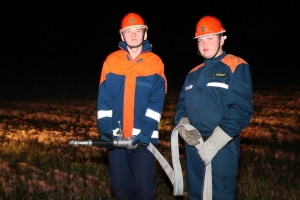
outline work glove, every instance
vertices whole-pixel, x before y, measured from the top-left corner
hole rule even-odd
[[[223,148],[232,138],[227,134],[218,126],[217,126],[213,133],[206,141],[201,147],[198,151],[199,154],[201,158],[205,165],[208,165],[212,160],[219,150]]]
[[[178,131],[180,135],[185,141],[189,146],[194,146],[200,143],[199,138],[200,140],[201,136],[197,130],[195,129],[188,131],[187,131],[185,127],[180,127],[178,130]],[[190,124],[190,123],[188,119],[189,118],[183,117],[179,122],[178,126],[179,125],[186,124]]]
[[[137,147],[133,150],[136,152],[141,151],[147,148],[150,142],[150,137],[142,133],[139,133],[135,138],[132,143],[132,146],[136,146]]]

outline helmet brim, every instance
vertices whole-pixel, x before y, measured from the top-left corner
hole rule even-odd
[[[133,26],[128,26],[120,30],[120,33],[124,32],[124,31],[129,29],[132,28],[140,28],[148,30],[148,27],[145,25],[131,25]]]
[[[194,39],[200,38],[206,36],[211,35],[215,35],[226,32],[226,30],[222,30],[222,31],[215,33],[209,33],[201,35],[194,37]]]

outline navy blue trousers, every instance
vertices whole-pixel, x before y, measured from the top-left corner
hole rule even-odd
[[[239,155],[239,138],[235,138],[220,150],[212,160],[212,170],[213,200],[233,200],[237,198],[235,193],[237,186],[236,182],[238,165]],[[205,166],[195,147],[190,146],[185,143],[187,175],[187,180],[188,192],[189,200],[201,200],[203,196],[203,188],[204,182]]]
[[[108,153],[110,168],[110,187],[116,200],[120,199],[137,200],[146,199],[150,200],[155,199],[156,182],[155,159],[151,152],[146,149],[142,151],[138,152],[134,152],[128,149],[116,149],[114,150],[109,150]]]

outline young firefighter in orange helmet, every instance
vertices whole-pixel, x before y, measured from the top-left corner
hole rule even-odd
[[[237,186],[236,181],[239,157],[239,145],[240,140],[239,135],[243,129],[249,125],[252,115],[252,84],[250,68],[248,64],[242,59],[236,56],[227,53],[222,49],[226,38],[223,34],[226,31],[219,20],[212,16],[205,16],[199,20],[196,26],[195,38],[198,44],[198,49],[205,62],[192,69],[187,75],[178,100],[175,116],[175,124],[190,124],[199,131],[187,131],[185,128],[179,129],[179,133],[185,141],[185,145],[187,172],[188,194],[190,200],[198,200],[203,198],[204,176],[206,166],[211,163],[212,175],[212,198],[229,200],[236,199],[235,191]],[[194,146],[199,144],[199,139],[201,135],[204,141],[203,145],[198,149]]]
[[[108,155],[110,167],[110,186],[114,199],[155,199],[156,181],[155,158],[147,148],[150,142],[157,147],[159,135],[158,132],[158,124],[160,120],[167,88],[167,82],[164,73],[164,65],[160,57],[151,52],[152,48],[147,38],[147,34],[148,28],[141,16],[135,13],[129,13],[122,19],[120,31],[121,40],[119,44],[120,49],[108,55],[103,65],[100,80],[97,104],[97,121],[101,139],[109,141],[113,138],[116,139],[121,131],[126,139],[135,135],[132,145],[138,147],[134,150],[124,148],[108,149]]]

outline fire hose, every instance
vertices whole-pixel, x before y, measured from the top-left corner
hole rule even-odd
[[[182,171],[180,162],[179,158],[178,135],[178,130],[182,125],[188,130],[196,129],[194,127],[188,124],[182,124],[174,128],[171,135],[171,153],[172,161],[174,170],[158,150],[150,143],[147,149],[153,154],[164,170],[171,182],[173,186],[173,196],[182,196],[184,191]],[[136,147],[131,145],[133,140],[134,140],[135,136],[127,138],[119,137],[111,141],[97,140],[81,140],[83,141],[76,140],[69,141],[69,145],[76,146],[81,146],[79,145],[88,146],[94,146],[111,149],[112,148],[122,148],[135,149]],[[203,199],[212,199],[212,183],[211,164],[206,166],[205,175],[203,197]],[[199,140],[201,143],[195,146],[198,150],[203,145],[204,141],[203,142],[202,136]]]

